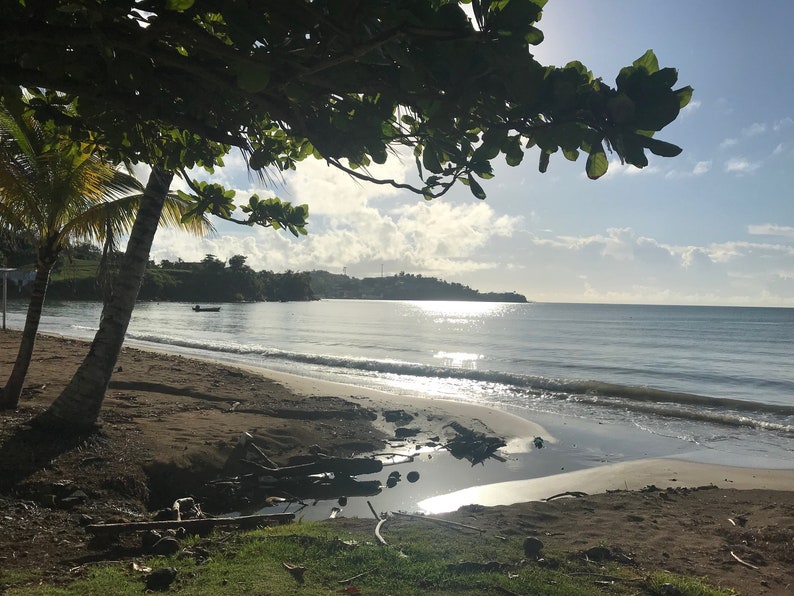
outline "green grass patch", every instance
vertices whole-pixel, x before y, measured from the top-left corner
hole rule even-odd
[[[330,522],[311,522],[243,533],[223,534],[183,541],[181,553],[168,557],[154,557],[138,562],[153,568],[174,567],[178,573],[169,593],[190,595],[297,594],[307,596],[323,594],[389,594],[393,596],[423,594],[538,594],[567,596],[590,595],[597,590],[612,594],[667,594],[672,583],[686,596],[727,596],[733,592],[710,588],[698,579],[678,577],[662,573],[645,576],[635,569],[612,564],[601,566],[557,553],[545,553],[545,563],[523,561],[520,538],[479,535],[434,527],[422,522],[401,522],[383,531],[391,545],[386,547],[377,544],[372,534],[342,532]],[[78,579],[65,586],[25,586],[31,578],[23,576],[6,582],[8,596],[30,594],[73,595],[140,594],[144,588],[144,575],[127,563],[89,565]],[[304,567],[306,572],[299,578],[286,569],[284,564]]]

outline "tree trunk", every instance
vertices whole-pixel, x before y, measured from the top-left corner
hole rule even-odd
[[[51,271],[54,264],[54,258],[39,256],[36,273],[19,349],[13,369],[4,389],[0,394],[0,409],[15,409],[18,404],[32,356]]]
[[[78,432],[92,430],[97,426],[102,403],[122,346],[148,261],[151,247],[158,225],[165,198],[174,174],[153,166],[129,239],[126,251],[109,298],[105,301],[98,330],[85,359],[67,386],[46,412],[39,417],[37,422],[42,425],[58,427]]]

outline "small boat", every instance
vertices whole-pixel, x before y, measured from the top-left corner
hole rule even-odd
[[[198,312],[219,312],[221,308],[222,307],[202,307],[199,305],[195,305],[192,309],[193,311]]]

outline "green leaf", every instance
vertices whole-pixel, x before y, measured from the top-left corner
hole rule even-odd
[[[576,149],[563,149],[562,151],[565,158],[569,160],[570,161],[575,161],[578,159],[579,155],[579,151]]]
[[[527,43],[531,45],[539,45],[544,39],[544,35],[542,31],[538,29],[533,26],[530,26],[527,33],[525,34],[524,38]]]
[[[467,181],[473,195],[477,198],[483,200],[486,198],[486,194],[480,184],[475,180],[471,174],[469,173]]]
[[[551,154],[545,151],[541,151],[539,162],[539,170],[542,174],[546,172],[549,164]]]
[[[687,86],[678,90],[674,91],[679,100],[679,107],[682,108],[686,106],[690,101],[693,94],[693,89],[691,86]]]
[[[661,157],[674,157],[678,155],[682,152],[681,148],[673,144],[655,139],[644,137],[639,137],[643,140],[639,141],[643,146],[647,148],[654,154]]]
[[[196,0],[166,0],[166,8],[169,10],[173,10],[181,12],[186,10],[192,7]]]
[[[438,174],[442,173],[442,167],[435,149],[429,145],[424,148],[422,155],[422,162],[425,169],[433,173]]]
[[[642,68],[650,74],[656,73],[659,69],[658,60],[653,50],[649,49],[639,58],[632,63],[634,67]]]
[[[586,165],[586,170],[588,178],[594,180],[599,178],[607,172],[608,166],[608,160],[602,146],[599,145],[589,154]]]

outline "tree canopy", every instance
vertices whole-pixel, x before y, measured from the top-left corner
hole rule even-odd
[[[527,148],[540,148],[539,169],[545,171],[551,155],[559,151],[569,160],[587,154],[587,175],[596,179],[607,170],[606,150],[614,150],[622,160],[641,168],[647,164],[646,151],[669,157],[681,149],[651,136],[674,120],[691,95],[691,87],[676,89],[677,71],[660,67],[651,51],[620,72],[612,88],[575,61],[559,69],[538,64],[529,49],[544,38],[536,26],[546,0],[367,0],[295,0],[290,3],[198,0],[17,0],[0,9],[0,81],[11,94],[23,85],[36,94],[32,102],[39,116],[72,123],[76,134],[121,158],[158,165],[171,172],[195,166],[215,167],[231,146],[246,153],[251,170],[269,174],[294,168],[297,162],[312,155],[366,179],[366,165],[385,161],[390,151],[403,145],[413,149],[424,185],[416,190],[432,198],[460,179],[480,199],[486,195],[477,179],[492,176],[492,161],[501,155],[509,165],[519,165]],[[230,216],[232,199],[210,186],[202,190],[198,208]],[[247,204],[247,223],[262,221],[278,205],[254,198]],[[300,232],[300,214],[284,214],[286,226]],[[77,116],[62,109],[75,100]],[[470,4],[473,18],[468,17],[461,4]],[[390,179],[382,183],[407,186]]]

